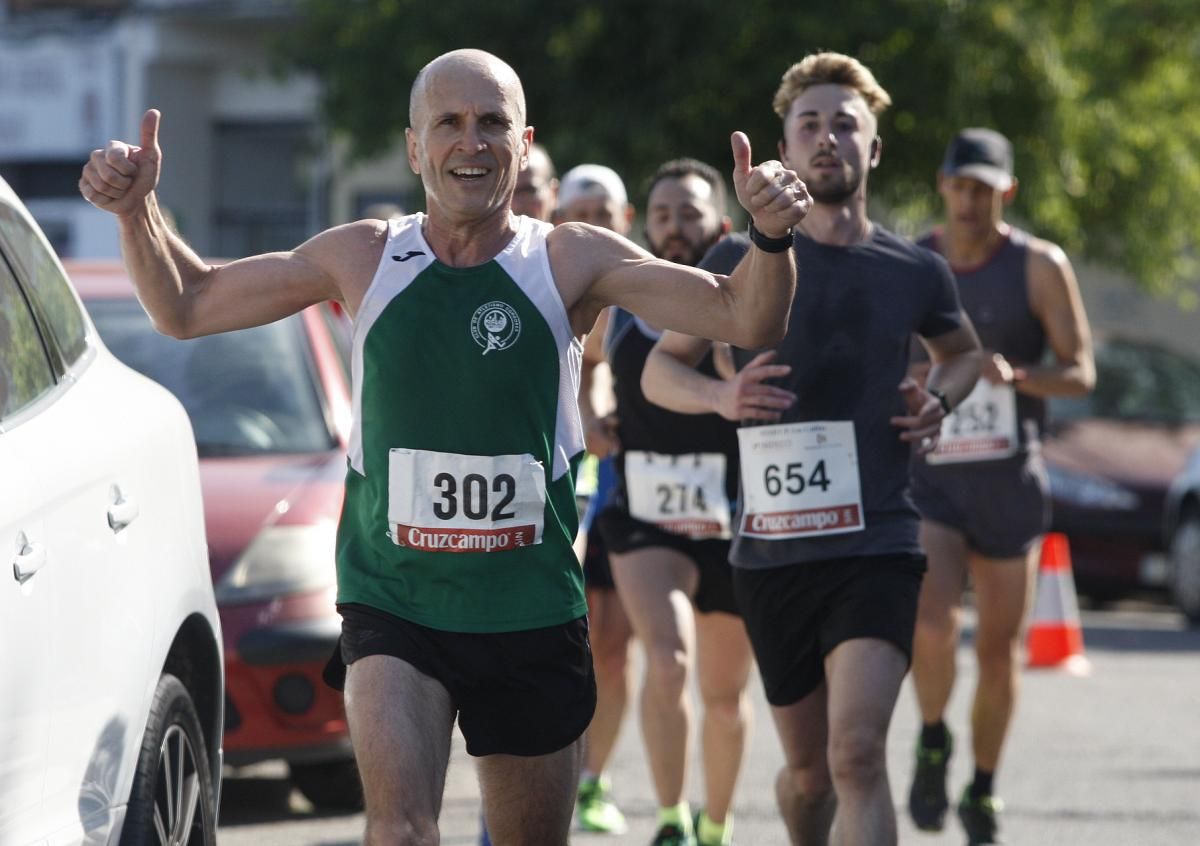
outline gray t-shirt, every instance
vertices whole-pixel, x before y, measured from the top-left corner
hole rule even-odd
[[[907,372],[911,334],[934,337],[962,327],[961,310],[953,275],[944,259],[876,225],[867,240],[849,247],[823,245],[797,233],[794,241],[799,280],[786,336],[776,347],[779,362],[792,366],[791,373],[775,383],[796,393],[800,399],[783,414],[782,423],[809,421],[854,421],[865,528],[857,532],[782,540],[735,536],[730,559],[736,567],[767,568],[812,561],[872,555],[921,554],[917,539],[919,519],[909,496],[909,448],[889,418],[907,413],[898,387]],[[700,266],[728,274],[750,247],[747,238],[734,236],[723,240],[711,249]],[[760,351],[737,351],[734,356],[740,368]]]

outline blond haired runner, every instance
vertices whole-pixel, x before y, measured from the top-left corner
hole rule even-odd
[[[883,154],[876,119],[891,100],[867,68],[849,56],[824,52],[808,56],[785,73],[774,103],[783,124],[780,157],[804,178],[814,199],[813,209],[787,244],[805,274],[794,299],[786,337],[772,349],[738,352],[740,372],[730,381],[713,380],[691,369],[710,344],[668,331],[649,358],[642,383],[650,399],[681,412],[714,411],[744,424],[739,431],[741,476],[736,532],[731,553],[735,594],[749,633],[786,761],[776,781],[778,805],[793,844],[826,844],[832,824],[844,846],[895,844],[896,823],[886,770],[886,735],[901,682],[907,669],[924,561],[917,540],[918,518],[907,499],[909,448],[932,449],[943,417],[973,386],[981,369],[978,342],[960,307],[951,274],[944,260],[890,233],[867,216],[867,176]],[[935,363],[925,388],[907,378],[908,340],[914,332],[923,338]],[[752,247],[726,238],[708,259],[713,268],[730,267]],[[771,246],[751,229],[751,244]]]
[[[343,619],[341,646],[329,676],[345,666],[346,711],[364,789],[367,844],[433,844],[440,840],[437,823],[455,721],[477,763],[486,817],[496,846],[567,843],[579,762],[579,739],[595,708],[581,572],[572,547],[577,521],[572,478],[583,448],[576,398],[582,338],[603,308],[617,304],[671,328],[752,346],[780,338],[796,279],[791,256],[756,250],[728,277],[662,262],[612,232],[579,223],[556,227],[512,214],[510,199],[533,138],[520,80],[509,65],[482,50],[457,50],[430,61],[413,82],[406,139],[409,166],[422,180],[428,212],[391,221],[365,220],[326,230],[293,250],[209,266],[163,224],[155,193],[163,158],[157,139],[159,111],[146,112],[139,145],[115,141],[93,152],[79,182],[84,199],[117,215],[125,263],[156,328],[178,337],[193,337],[271,322],[325,299],[339,300],[355,319],[354,424],[337,548],[338,596]],[[763,232],[779,237],[804,217],[810,200],[801,182],[777,161],[751,167],[749,140],[739,133],[731,140],[738,197]]]

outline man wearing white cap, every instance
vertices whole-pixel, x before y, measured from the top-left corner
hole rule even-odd
[[[593,526],[596,515],[606,502],[613,485],[613,455],[618,447],[615,436],[616,420],[612,414],[597,414],[593,396],[612,393],[603,355],[589,355],[588,351],[605,332],[607,309],[589,334],[581,373],[580,408],[587,452],[600,459],[596,485],[579,529],[583,543],[583,565],[597,693],[596,711],[586,733],[576,811],[580,827],[586,830],[612,834],[623,834],[627,827],[624,816],[611,798],[611,783],[604,771],[618,736],[627,705],[630,682],[629,648],[633,629],[616,591],[605,545]],[[628,203],[624,182],[613,169],[597,164],[580,164],[563,175],[554,222],[585,222],[628,236],[634,217],[634,207]]]
[[[618,593],[646,655],[640,712],[644,744],[659,806],[655,846],[727,846],[733,841],[733,798],[748,735],[749,703],[745,693],[753,663],[750,644],[734,600],[729,554],[732,522],[731,503],[736,500],[738,456],[736,426],[717,415],[678,414],[652,403],[640,387],[647,356],[662,333],[655,325],[615,307],[600,318],[608,326],[599,345],[595,331],[585,347],[585,360],[602,354],[612,369],[616,400],[617,486],[597,521],[609,552]],[[713,168],[694,159],[682,158],[663,163],[651,178],[647,203],[646,240],[653,255],[693,267],[728,232],[724,180]],[[704,804],[694,815],[688,800],[687,779],[693,720],[691,680],[694,675],[699,690]],[[716,377],[719,365],[711,354],[698,363],[702,371]]]
[[[1071,266],[1062,249],[1004,223],[1003,213],[1017,193],[1011,144],[1003,135],[987,128],[963,129],[950,143],[937,179],[947,222],[920,242],[947,258],[956,277],[961,301],[985,348],[983,373],[974,390],[944,422],[938,449],[912,461],[912,498],[922,516],[921,539],[928,567],[919,598],[912,670],[923,722],[908,806],[914,822],[922,830],[940,831],[949,804],[944,779],[953,741],[942,719],[953,687],[960,621],[958,608],[968,576],[973,580],[978,620],[973,640],[980,667],[972,710],[973,778],[961,797],[957,811],[972,845],[997,842],[999,800],[993,792],[993,778],[1017,695],[1019,638],[1033,585],[1041,538],[1049,522],[1047,479],[1037,440],[1045,419],[1045,397],[1087,394],[1095,378],[1088,324]],[[923,379],[926,365],[916,364],[914,374]],[[1048,348],[1054,362],[1042,364]]]

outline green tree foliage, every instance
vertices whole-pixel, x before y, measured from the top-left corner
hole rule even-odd
[[[774,157],[781,127],[769,104],[782,72],[806,53],[827,49],[854,54],[871,67],[896,104],[882,119],[883,161],[871,179],[877,214],[905,233],[928,225],[939,210],[933,178],[948,138],[963,125],[992,125],[1014,140],[1020,189],[1013,215],[1074,253],[1116,264],[1149,289],[1170,290],[1194,277],[1200,218],[1200,107],[1190,87],[1200,61],[1200,19],[1193,0],[1096,0],[1092,2],[1029,0],[812,0],[788,6],[761,0],[609,0],[605,2],[513,0],[498,5],[445,0],[300,0],[305,16],[282,46],[288,60],[324,79],[328,117],[365,156],[395,143],[407,121],[408,91],[417,70],[436,54],[468,45],[492,51],[514,65],[526,87],[530,121],[560,167],[588,160],[609,164],[625,175],[636,201],[649,173],[664,159],[689,154],[725,169],[730,165],[728,134],[738,128],[750,135],[757,159]]]

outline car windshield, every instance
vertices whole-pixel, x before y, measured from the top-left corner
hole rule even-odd
[[[1152,345],[1111,341],[1098,345],[1095,352],[1097,373],[1095,391],[1084,397],[1051,399],[1049,405],[1050,417],[1056,421],[1066,421],[1087,417],[1093,417],[1179,424],[1200,421],[1200,365],[1170,350]]]
[[[296,315],[269,325],[183,341],[157,333],[136,300],[108,299],[88,301],[87,307],[106,346],[126,364],[166,387],[181,401],[191,420],[200,456],[319,452],[331,449],[335,444],[321,408],[301,317]]]

